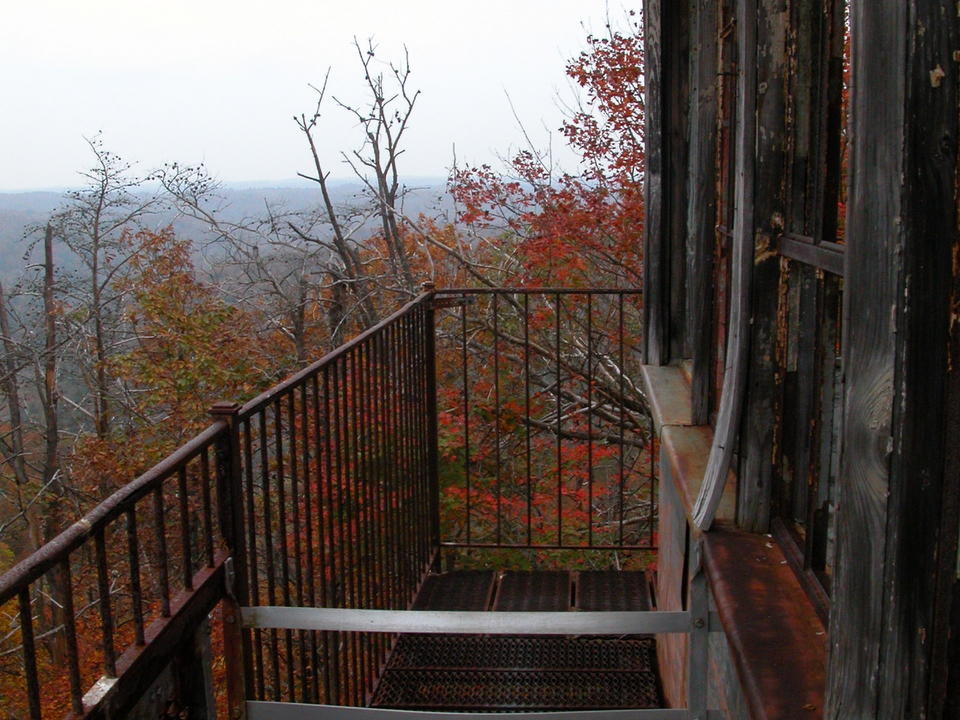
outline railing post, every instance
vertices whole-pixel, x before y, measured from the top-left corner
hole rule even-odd
[[[426,397],[426,424],[428,435],[428,474],[431,503],[430,513],[431,521],[431,543],[435,551],[435,564],[434,571],[438,571],[440,562],[439,479],[438,418],[436,358],[435,310],[433,304],[435,293],[435,285],[431,282],[426,282],[422,284],[423,291],[431,293],[425,303],[424,344],[425,351]]]
[[[249,666],[251,654],[249,638],[242,632],[239,607],[248,604],[247,559],[241,489],[241,469],[238,413],[240,406],[236,403],[218,402],[209,410],[212,416],[227,423],[228,430],[216,440],[216,474],[219,521],[222,535],[230,551],[230,562],[226,569],[227,592],[223,600],[224,648],[228,707],[231,720],[243,720],[246,716],[246,699],[252,696],[252,670]]]
[[[707,710],[709,678],[709,604],[705,572],[702,563],[702,540],[698,538],[691,538],[690,553],[689,595],[690,634],[688,649],[687,704],[690,720],[707,720],[708,716]]]

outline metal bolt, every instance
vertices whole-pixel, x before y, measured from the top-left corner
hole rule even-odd
[[[701,629],[705,626],[705,621],[701,618],[697,618],[694,622],[694,627]]]
[[[231,624],[235,622],[235,618],[234,618],[233,614],[227,614],[224,619],[227,623],[231,623]]]
[[[235,705],[232,710],[231,716],[235,720],[239,720],[241,717],[241,711],[240,707]]]

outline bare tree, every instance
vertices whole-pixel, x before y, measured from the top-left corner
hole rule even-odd
[[[158,197],[145,191],[144,184],[148,178],[133,175],[133,166],[105,148],[99,135],[87,140],[95,160],[93,167],[81,174],[88,183],[83,189],[67,192],[65,203],[51,219],[56,231],[81,262],[84,270],[67,289],[71,303],[77,311],[72,316],[76,324],[74,336],[84,349],[76,354],[78,358],[90,358],[81,368],[91,394],[90,404],[96,435],[102,439],[109,433],[111,421],[108,360],[117,337],[120,297],[115,291],[117,275],[122,273],[133,252],[124,240],[124,234],[137,226],[158,205]]]
[[[262,317],[265,331],[278,333],[291,341],[297,366],[306,364],[310,355],[310,338],[322,323],[328,337],[338,337],[343,320],[332,308],[346,300],[332,291],[332,298],[323,297],[324,291],[341,284],[348,271],[334,242],[325,240],[325,213],[295,213],[265,202],[262,216],[228,220],[230,207],[220,193],[219,185],[202,166],[193,167],[170,163],[157,176],[180,213],[200,223],[209,233],[205,248],[209,273],[229,302],[255,309]]]

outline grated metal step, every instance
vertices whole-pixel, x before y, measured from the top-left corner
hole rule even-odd
[[[585,709],[662,708],[653,637],[449,635],[412,634],[399,637],[371,701],[372,707],[432,711],[555,711]],[[573,576],[566,572],[504,572],[499,577],[488,571],[461,571],[428,577],[413,607],[419,610],[479,610],[489,608],[506,611],[641,610],[650,609],[649,585],[643,572],[590,571]]]
[[[397,669],[388,672],[379,686],[372,706],[385,708],[452,711],[565,710],[581,708],[602,709],[639,709],[660,707],[659,694],[652,674],[627,671],[603,670],[479,670]]]
[[[581,670],[600,669],[651,672],[655,670],[654,643],[649,638],[569,637],[547,636],[409,635],[399,639],[390,662],[390,669],[493,669],[526,670],[546,669],[555,670]]]

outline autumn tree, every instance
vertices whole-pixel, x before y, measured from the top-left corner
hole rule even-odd
[[[108,369],[122,386],[129,420],[105,439],[89,438],[79,442],[74,459],[74,474],[81,485],[109,468],[113,476],[133,477],[209,424],[209,409],[215,401],[225,398],[242,400],[264,385],[271,377],[269,352],[260,353],[250,316],[242,309],[225,303],[217,291],[197,278],[191,257],[191,243],[167,229],[159,232],[140,231],[128,239],[132,250],[128,275],[118,282],[118,291],[128,298],[121,312],[133,338],[128,351],[111,358]]]
[[[528,147],[513,156],[505,173],[488,164],[453,169],[450,188],[460,207],[459,218],[467,229],[482,234],[496,234],[516,260],[516,281],[528,284],[598,285],[632,287],[640,285],[640,252],[643,221],[642,180],[644,163],[643,136],[643,43],[640,25],[631,12],[627,28],[587,37],[587,48],[567,64],[567,74],[583,93],[571,106],[560,131],[581,160],[578,171],[560,172],[551,165],[548,153],[541,152],[528,140]]]

